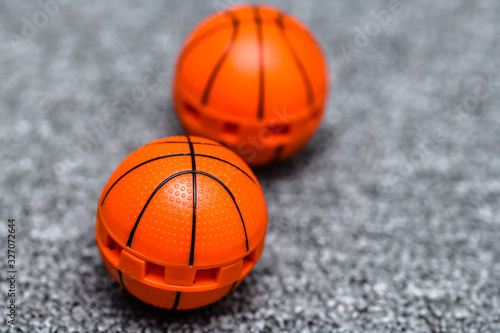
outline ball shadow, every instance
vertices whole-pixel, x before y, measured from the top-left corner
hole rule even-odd
[[[324,127],[320,127],[309,143],[300,151],[289,159],[275,164],[254,168],[253,171],[260,181],[269,182],[282,179],[291,179],[299,177],[303,170],[316,161],[322,158],[326,153],[329,147],[335,144],[335,136],[332,130],[323,126]]]
[[[247,311],[246,307],[249,303],[251,283],[255,283],[252,279],[244,280],[235,290],[218,301],[205,307],[189,310],[179,310],[175,311],[159,308],[145,303],[123,289],[112,277],[107,270],[102,262],[94,264],[97,281],[101,281],[103,285],[95,286],[94,293],[101,293],[100,297],[108,297],[112,298],[106,302],[118,314],[122,316],[121,321],[143,321],[156,322],[159,326],[163,323],[182,325],[191,324],[195,322],[200,325],[208,325],[213,319],[229,313],[237,313]]]

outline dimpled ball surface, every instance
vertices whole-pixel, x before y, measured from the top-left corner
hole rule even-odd
[[[97,244],[104,262],[110,273],[126,290],[143,301],[159,307],[170,309],[190,309],[210,304],[234,290],[255,265],[263,249],[268,217],[263,193],[257,179],[245,162],[230,150],[213,141],[197,137],[179,136],[157,140],[138,149],[128,156],[117,168],[102,191],[99,201],[96,225]]]
[[[289,15],[267,6],[250,6],[242,5],[213,15],[200,24],[187,39],[179,55],[173,88],[174,102],[178,116],[185,130],[190,134],[204,136],[223,143],[236,152],[252,166],[258,166],[286,159],[302,148],[309,140],[318,127],[322,118],[327,92],[327,67],[320,47],[306,27]]]

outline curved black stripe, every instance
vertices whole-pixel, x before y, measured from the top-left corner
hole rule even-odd
[[[229,25],[224,22],[224,24],[220,24],[213,27],[205,32],[194,39],[186,46],[182,55],[182,59],[179,60],[179,66],[189,52],[191,52],[194,48],[197,45],[205,39],[213,34],[214,34],[229,27]],[[231,11],[228,11],[223,14],[230,15]]]
[[[181,292],[179,290],[176,294],[176,296],[173,307],[172,306],[172,310],[176,310],[178,306],[180,298],[180,296]]]
[[[226,191],[230,196],[238,211],[242,224],[245,236],[246,250],[249,251],[248,238],[245,223],[242,215],[238,205],[234,196],[227,186],[220,180],[216,177],[208,173],[202,171],[198,171],[186,170],[172,175],[167,178],[160,183],[150,196],[147,201],[140,213],[130,233],[126,246],[131,247],[132,241],[139,223],[145,211],[155,194],[169,181],[181,175],[193,173],[198,174],[204,175],[218,182]]]
[[[158,142],[147,144],[146,146],[158,144],[170,144],[189,143],[186,141],[167,141],[163,142]],[[205,142],[192,142],[192,144],[204,145],[217,146],[223,147],[223,145],[213,143]]]
[[[129,170],[117,179],[108,190],[104,196],[100,206],[102,206],[105,200],[113,187],[123,178],[132,171],[144,165],[154,161],[170,157],[183,156],[190,156],[190,153],[181,153],[177,154],[173,154],[160,156],[146,161],[141,163],[134,167]],[[247,173],[243,170],[237,166],[227,161],[213,156],[202,154],[193,154],[196,156],[204,157],[214,159],[228,164],[236,168],[246,175],[253,183],[257,182]],[[195,142],[191,142],[191,144],[195,144]],[[189,143],[188,141],[184,143]]]
[[[264,94],[265,90],[264,71],[264,63],[263,40],[263,34],[262,19],[259,12],[259,6],[254,6],[254,20],[256,25],[257,31],[257,36],[259,47],[259,94],[257,112],[257,118],[262,119],[264,115]]]
[[[279,29],[288,49],[292,56],[301,74],[306,90],[307,98],[307,102],[309,106],[313,105],[314,101],[314,94],[311,82],[309,77],[302,62],[295,51],[286,33],[284,22],[284,15],[280,12],[275,20],[276,25],[281,29]]]
[[[161,182],[153,192],[147,201],[140,213],[135,223],[133,228],[130,233],[129,236],[126,246],[130,247],[133,240],[134,235],[140,221],[147,207],[154,196],[161,188],[163,186],[169,181],[174,178],[184,174],[188,174],[194,172],[192,171],[189,170],[185,171],[179,172],[170,176]]]
[[[204,89],[201,101],[202,104],[207,105],[208,101],[213,85],[218,74],[223,64],[229,53],[233,47],[235,41],[239,30],[240,21],[232,12],[228,12],[229,15],[231,15],[233,31],[232,35],[230,39],[226,45],[226,48],[213,69]]]
[[[228,28],[227,22],[222,23],[224,24],[217,25],[211,28],[191,41],[185,48],[182,57],[179,61],[179,66],[184,60],[188,53],[192,51],[195,47],[197,45],[205,39],[218,32],[227,28]],[[240,24],[247,23],[246,17],[239,19]],[[231,16],[235,14],[231,11],[227,11],[222,14]],[[270,22],[266,19],[262,19],[263,24],[275,24]],[[252,6],[247,6],[247,8],[252,8]]]
[[[238,205],[234,196],[227,186],[220,180],[216,177],[208,173],[200,171],[194,171],[195,173],[207,176],[207,177],[211,178],[219,183],[226,191],[230,196],[234,203],[236,207],[242,222],[243,227],[245,236],[246,248],[247,252],[249,250],[248,239],[245,225],[244,220]]]
[[[125,291],[128,291],[124,283],[123,279],[123,275],[120,269],[119,271],[118,269],[119,279],[122,286]]]
[[[223,159],[208,155],[202,154],[195,154],[195,156],[204,157],[217,160],[228,164],[234,167],[240,171],[244,174],[255,184],[256,184],[256,181],[247,173],[243,170],[237,166]]]
[[[197,185],[196,172],[195,174],[196,168],[196,162],[194,150],[194,147],[189,136],[186,136],[189,144],[193,174],[192,172],[193,192],[193,201],[192,222],[192,226],[191,245],[190,249],[189,266],[193,265],[194,259],[195,236],[196,230],[196,217],[197,195]]]
[[[141,163],[134,167],[129,170],[117,179],[108,190],[104,196],[100,206],[102,206],[106,198],[113,187],[123,178],[132,171],[148,163],[161,159],[170,157],[181,156],[188,156],[191,154],[187,153],[180,153],[178,154],[165,155],[158,157],[154,158]]]

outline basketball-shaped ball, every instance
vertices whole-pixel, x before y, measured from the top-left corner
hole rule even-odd
[[[208,137],[224,144],[236,152],[250,165],[257,166],[285,159],[293,155],[305,145],[319,126],[324,110],[328,86],[326,63],[321,50],[311,32],[294,18],[273,8],[264,6],[238,6],[213,15],[200,24],[186,40],[178,58],[173,87],[175,109],[183,127],[190,134]]]
[[[234,290],[252,269],[262,253],[268,218],[263,192],[255,176],[245,162],[230,150],[213,141],[196,137],[182,136],[157,140],[142,147],[130,154],[117,168],[102,191],[98,204],[96,227],[97,244],[105,265],[115,280],[131,294],[149,304],[168,309],[188,309],[200,307],[216,301]]]

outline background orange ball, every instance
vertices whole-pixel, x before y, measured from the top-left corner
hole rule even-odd
[[[104,262],[110,273],[126,290],[143,301],[159,307],[170,309],[189,309],[206,305],[219,299],[233,290],[251,270],[259,258],[263,249],[268,217],[263,193],[256,178],[246,163],[230,150],[213,141],[196,137],[181,136],[157,140],[140,148],[127,157],[117,168],[102,191],[98,206],[96,229],[97,244]]]
[[[190,134],[208,137],[226,145],[236,152],[250,164],[257,166],[288,158],[302,148],[309,140],[321,121],[327,95],[327,70],[325,60],[319,46],[310,32],[294,18],[273,8],[262,6],[238,6],[212,16],[200,24],[187,39],[179,55],[173,89],[175,107],[179,118],[185,130]]]

